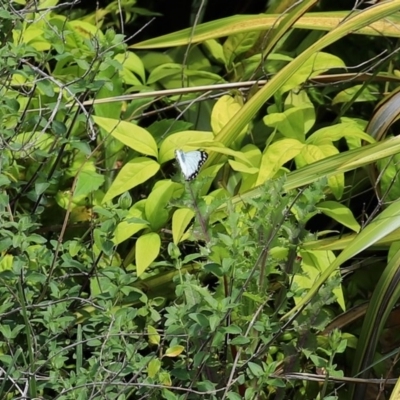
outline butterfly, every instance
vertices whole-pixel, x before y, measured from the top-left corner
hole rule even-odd
[[[205,151],[200,150],[196,151],[185,152],[181,150],[175,150],[175,156],[178,162],[186,181],[192,180],[197,176],[202,165],[207,161],[208,155]]]

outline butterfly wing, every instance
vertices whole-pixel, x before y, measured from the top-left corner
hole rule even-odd
[[[196,151],[184,152],[181,150],[176,150],[175,155],[176,153],[176,158],[179,164],[181,169],[184,176],[187,181],[193,180],[198,174],[201,167],[204,164],[208,157],[208,154],[204,151]]]

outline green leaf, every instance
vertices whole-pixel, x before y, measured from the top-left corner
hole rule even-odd
[[[240,55],[251,49],[257,42],[260,35],[260,32],[253,30],[248,32],[243,32],[231,35],[226,40],[223,45],[223,50],[225,58],[227,61],[227,66],[231,65],[234,59],[235,59]]]
[[[176,190],[181,188],[181,185],[170,180],[164,180],[162,181],[158,181],[150,194],[147,199],[145,205],[145,212],[146,220],[148,220],[153,231],[156,231],[163,227],[169,218],[169,211],[167,207],[173,195]]]
[[[179,345],[175,345],[175,346],[170,347],[166,350],[165,355],[165,356],[173,358],[179,356],[184,350],[185,349],[184,346]]]
[[[88,170],[84,170],[79,173],[74,194],[74,198],[81,196],[86,195],[95,191],[103,185],[104,181],[104,175],[101,175],[94,171]]]
[[[156,328],[155,329],[152,325],[148,325],[147,327],[148,337],[149,343],[157,345],[159,345],[161,341],[161,338]]]
[[[304,290],[313,288],[314,284],[319,278],[336,260],[334,253],[328,250],[318,250],[308,251],[302,250],[300,254],[302,258],[301,265],[301,269],[302,273],[295,275],[293,279],[296,284]],[[341,285],[333,290],[339,304],[344,311],[346,309],[343,291]],[[334,270],[330,276],[333,277],[340,276],[340,272],[338,270]],[[301,293],[295,299],[296,304],[302,301]]]
[[[225,83],[224,79],[218,75],[210,72],[199,70],[195,70],[184,68],[182,69],[182,64],[168,63],[157,66],[151,73],[148,79],[148,84],[161,83],[166,89],[180,88],[182,85],[182,78],[185,83],[185,87],[195,86],[210,85],[218,83]]]
[[[265,373],[262,367],[259,365],[253,362],[250,362],[247,364],[249,369],[251,373],[254,377],[260,377],[264,375]]]
[[[162,394],[164,399],[165,398],[167,400],[178,400],[178,397],[172,392],[166,389],[162,389]]]
[[[114,119],[101,117],[97,116],[93,116],[94,122],[115,138],[136,151],[143,154],[152,156],[158,158],[158,152],[157,145],[150,133],[146,130],[134,124]]]
[[[359,224],[354,217],[350,209],[340,203],[333,201],[324,201],[326,202],[321,202],[317,205],[317,209],[321,211],[326,215],[330,217],[345,226],[351,229],[356,232],[359,232],[360,228]]]
[[[118,61],[123,65],[123,69],[120,75],[124,78],[125,75],[125,83],[126,81],[126,75],[127,71],[132,72],[139,76],[141,80],[141,84],[145,82],[146,75],[143,63],[141,59],[133,52],[128,51],[123,53],[118,54],[113,58]]]
[[[169,136],[164,140],[160,147],[159,155],[159,159],[160,165],[174,158],[174,153],[176,149],[187,150],[192,150],[201,147],[203,143],[213,141],[214,136],[211,132],[197,131],[185,131],[176,133]]]
[[[233,392],[229,392],[227,395],[227,399],[230,400],[242,400],[243,398],[242,396],[237,393]]]
[[[9,325],[1,324],[0,327],[0,332],[4,337],[4,338],[8,340],[12,339],[12,334],[11,329]]]
[[[345,122],[322,128],[313,133],[307,140],[307,143],[316,145],[337,141],[344,137],[354,138],[355,137],[360,139],[369,143],[374,143],[375,141],[370,135],[364,132],[356,122],[347,119],[343,119],[347,121]]]
[[[240,336],[233,338],[230,342],[231,345],[244,345],[250,343],[250,339],[246,337]]]
[[[271,113],[264,117],[263,121],[267,126],[275,128],[285,137],[295,139],[301,142],[304,142],[305,138],[307,118],[308,117],[307,113],[310,109],[310,105],[305,105],[302,107],[293,107],[288,109],[281,113]],[[313,110],[313,106],[311,109]]]
[[[175,211],[172,218],[172,225],[173,243],[177,245],[180,241],[185,231],[189,225],[191,220],[194,218],[195,214],[193,210],[186,208],[182,208]]]
[[[237,96],[235,97],[224,95],[217,101],[212,110],[211,117],[211,124],[214,134],[218,134],[234,115],[239,112],[243,105],[243,99]],[[236,138],[235,143],[241,144],[242,140],[248,129],[248,125],[246,125],[238,135]]]
[[[331,54],[322,52],[318,52],[313,54],[303,63],[301,67],[297,69],[296,73],[292,75],[280,89],[279,92],[284,93],[300,85],[313,77],[317,76],[331,69],[346,68],[345,63],[338,57]]]
[[[141,230],[147,228],[149,224],[143,220],[143,212],[134,205],[129,211],[124,221],[123,221],[118,224],[114,233],[113,241],[115,244],[119,244],[126,240]]]
[[[354,102],[375,102],[378,96],[372,93],[377,91],[375,86],[371,85],[359,84],[361,85],[355,85],[344,90],[340,92],[335,95],[332,101],[332,105],[343,103],[347,103],[351,101]]]
[[[304,166],[304,165],[313,164],[317,161],[338,154],[339,152],[335,146],[329,142],[324,144],[320,144],[317,146],[308,144],[304,146],[300,154],[296,158],[296,165],[300,168]],[[336,174],[328,178],[328,184],[333,193],[337,199],[340,199],[343,193],[344,187],[344,174]]]
[[[147,367],[147,372],[149,377],[151,378],[155,378],[161,367],[161,361],[157,359],[152,359],[149,363]]]
[[[161,166],[158,163],[151,159],[144,157],[139,157],[130,161],[124,165],[116,178],[105,195],[102,202],[105,203],[109,201],[118,195],[135,187],[140,184],[145,182],[156,174]]]
[[[209,322],[210,328],[212,332],[216,330],[219,325],[221,321],[221,318],[217,315],[214,314],[209,317]]]
[[[234,171],[240,172],[253,175],[259,172],[259,169],[254,167],[250,167],[240,162],[238,162],[234,160],[229,160],[229,164]]]
[[[156,233],[152,232],[139,237],[136,243],[136,261],[137,275],[138,277],[144,273],[145,271],[157,257],[159,254],[161,246],[161,241],[160,236]]]
[[[226,61],[222,45],[214,39],[211,39],[204,42],[203,45],[209,53],[213,59],[222,64],[226,65]]]
[[[284,164],[294,158],[300,153],[304,146],[304,144],[297,140],[293,139],[283,139],[272,144],[268,147],[262,157],[259,173],[256,184],[257,186],[262,184],[267,180],[273,177]]]

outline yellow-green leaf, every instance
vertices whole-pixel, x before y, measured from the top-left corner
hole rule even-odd
[[[338,57],[328,53],[321,52],[317,52],[312,55],[306,61],[291,77],[279,90],[280,93],[284,93],[302,84],[313,77],[317,76],[330,69],[346,68],[345,63]]]
[[[190,222],[193,218],[195,214],[193,210],[187,208],[183,208],[175,211],[172,218],[172,228],[173,240],[174,244],[178,244]]]
[[[235,114],[239,112],[243,104],[240,104],[237,97],[235,98],[231,96],[223,95],[217,102],[214,106],[211,115],[211,124],[214,134],[218,134],[222,129]],[[247,124],[242,130],[239,135],[239,137],[246,133],[248,126]]]
[[[274,143],[269,146],[265,152],[262,157],[258,178],[256,184],[257,186],[262,184],[268,179],[272,178],[281,167],[287,162],[291,160],[297,156],[300,152],[304,146],[304,144],[297,140],[293,139],[284,139]]]
[[[115,119],[93,116],[94,122],[115,138],[136,151],[143,154],[152,156],[158,158],[158,153],[157,144],[151,134],[146,130],[132,123]]]
[[[166,138],[163,142],[160,147],[159,155],[159,159],[160,165],[174,158],[174,153],[176,149],[186,150],[188,145],[190,148],[188,149],[195,149],[201,147],[202,143],[212,141],[214,137],[213,132],[197,131],[183,131],[171,135]]]
[[[152,191],[148,197],[145,204],[145,210],[146,220],[150,221],[151,230],[156,231],[163,227],[168,220],[169,219],[170,211],[167,206],[176,190],[181,188],[181,184],[176,183],[169,180],[163,180],[157,182]]]
[[[307,143],[317,145],[328,142],[334,142],[339,140],[344,137],[357,138],[365,141],[369,143],[374,143],[375,141],[371,136],[364,132],[358,124],[353,121],[348,121],[326,127],[320,129],[315,132],[307,139]]]
[[[146,234],[139,237],[136,243],[136,258],[137,276],[139,277],[151,264],[155,260],[159,254],[161,246],[161,242],[160,237],[157,233],[153,232]]]
[[[326,215],[330,217],[345,226],[351,229],[356,232],[359,232],[360,228],[359,224],[354,217],[350,209],[338,202],[334,201],[326,201],[318,204],[317,209],[321,211]]]
[[[184,347],[180,345],[176,345],[167,349],[165,353],[165,356],[170,357],[176,357],[180,355],[183,352],[184,348]]]
[[[258,173],[259,169],[254,167],[248,167],[247,165],[243,165],[245,164],[233,160],[229,160],[229,163],[231,167],[234,171],[250,174],[254,174]]]
[[[324,144],[319,144],[318,146],[312,145],[304,145],[304,147],[300,154],[296,158],[296,164],[299,168],[309,164],[312,164],[322,159],[338,154],[339,152],[335,146],[329,141]],[[343,193],[344,187],[344,174],[338,174],[328,177],[328,184],[333,193],[337,199],[340,199]]]
[[[161,365],[161,361],[157,359],[152,359],[149,363],[147,367],[147,373],[150,378],[154,378],[156,376],[160,369]]]
[[[123,193],[144,182],[155,175],[161,166],[155,161],[145,157],[139,157],[130,161],[123,166],[116,178],[111,185],[104,197],[103,202],[104,203],[111,200],[116,196]]]
[[[167,386],[171,386],[172,384],[171,378],[169,373],[165,371],[163,371],[159,373],[159,380],[162,385]]]
[[[159,345],[161,340],[160,336],[157,330],[152,325],[148,325],[147,327],[148,337],[149,343],[152,344]]]
[[[129,211],[124,221],[120,222],[117,226],[114,233],[113,241],[115,244],[119,244],[126,240],[141,230],[147,228],[149,224],[144,219],[143,212],[137,208],[134,205]]]
[[[334,252],[322,250],[306,251],[302,250],[301,253],[302,260],[301,265],[302,274],[295,274],[294,279],[297,285],[303,289],[311,289],[322,273],[328,269],[335,260]],[[335,294],[339,304],[344,311],[345,309],[345,305],[342,287],[340,286],[332,291]],[[332,271],[330,275],[333,276],[340,275],[340,271],[337,269]],[[298,304],[303,298],[299,296],[295,298],[296,304]]]

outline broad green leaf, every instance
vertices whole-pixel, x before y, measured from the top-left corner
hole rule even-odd
[[[331,54],[322,52],[318,52],[313,54],[309,59],[307,59],[291,78],[280,88],[279,92],[284,93],[300,85],[311,78],[322,74],[330,69],[346,68],[346,64],[338,57]]]
[[[377,95],[372,93],[377,91],[377,87],[370,85],[355,85],[348,88],[336,94],[332,101],[332,105],[343,103],[347,103],[351,101],[354,102],[373,102],[377,101]]]
[[[271,113],[267,115],[263,118],[263,121],[267,126],[275,128],[285,137],[294,139],[304,143],[306,130],[305,129],[305,123],[306,111],[310,108],[307,106],[302,107],[293,107],[288,109],[281,113]]]
[[[14,256],[9,254],[4,254],[1,259],[0,262],[0,272],[2,271],[11,270],[13,266],[13,264]]]
[[[329,143],[327,144],[321,144],[317,146],[311,145],[304,145],[304,146],[301,152],[296,158],[296,165],[300,168],[305,165],[314,163],[319,160],[338,154],[339,152],[336,147]],[[337,199],[340,199],[343,193],[344,187],[344,174],[336,174],[328,178],[328,183],[330,188]]]
[[[301,255],[302,259],[301,266],[302,273],[294,275],[293,279],[301,289],[311,289],[323,272],[326,271],[335,260],[335,254],[331,251],[321,250],[308,251],[302,250]],[[339,304],[343,310],[346,310],[342,287],[340,286],[333,291],[337,299]],[[330,276],[340,276],[340,270],[334,270]],[[302,301],[302,297],[295,297],[296,304]]]
[[[213,108],[211,116],[211,124],[214,134],[219,133],[229,120],[241,109],[242,105],[237,97],[233,97],[226,95],[224,95],[216,102]],[[246,125],[239,134],[239,138],[243,136],[246,132],[248,128],[248,125]]]
[[[155,378],[161,367],[161,361],[158,359],[152,359],[149,363],[147,367],[147,373],[149,378]]]
[[[110,285],[110,279],[107,277],[100,276],[102,277],[94,277],[90,278],[90,291],[91,295],[95,298],[104,294],[108,292]]]
[[[124,221],[123,221],[118,224],[114,233],[113,241],[115,244],[119,244],[131,237],[142,229],[146,229],[149,225],[148,221],[143,222],[144,218],[143,212],[134,206],[130,210]]]
[[[208,143],[204,143],[204,149],[209,153],[217,153],[225,155],[234,157],[234,158],[242,161],[246,164],[250,166],[252,164],[251,163],[245,155],[240,151],[236,151],[226,147],[220,143],[213,141],[215,142]]]
[[[191,220],[194,218],[195,214],[193,210],[186,208],[182,208],[176,210],[173,215],[172,220],[172,228],[173,240],[174,244],[178,244],[180,241],[185,231],[189,225]]]
[[[139,157],[130,161],[123,166],[116,178],[112,183],[110,188],[104,197],[103,202],[104,204],[120,194],[121,194],[146,181],[155,175],[158,171],[160,167],[158,163],[151,159],[144,157]]]
[[[317,145],[322,144],[326,144],[326,142],[334,142],[339,140],[345,137],[349,137],[353,138],[356,137],[369,143],[374,143],[375,141],[372,137],[363,131],[357,123],[350,121],[337,124],[333,125],[319,129],[307,138],[307,143]]]
[[[162,181],[158,181],[146,200],[145,207],[145,212],[146,220],[150,221],[150,226],[153,231],[157,231],[165,225],[169,218],[169,211],[167,207],[175,191],[181,187],[181,185],[170,180],[164,180]]]
[[[252,144],[247,144],[241,149],[241,153],[243,154],[253,167],[259,167],[262,157],[262,153],[260,149],[254,145]]]
[[[254,31],[249,31],[251,32],[246,32],[234,34],[229,36],[223,45],[223,50],[225,58],[227,61],[227,65],[228,67],[233,63],[234,59],[250,49],[256,44],[258,39],[260,35],[260,32]]]
[[[173,63],[169,64],[163,64],[158,66],[151,72],[147,84],[159,83],[162,84],[165,88],[170,89],[182,87],[182,82],[184,82],[184,87],[208,85],[225,82],[221,76],[210,72],[198,70],[194,70],[183,68],[181,64],[176,64]]]
[[[157,82],[167,77],[173,76],[177,74],[182,74],[182,72],[183,68],[181,64],[175,63],[163,63],[154,68],[150,74],[147,81],[148,84],[152,84]]]
[[[349,228],[356,232],[359,232],[360,228],[359,224],[354,217],[350,209],[338,202],[334,201],[325,201],[321,202],[317,205],[317,209],[321,211],[326,215],[330,217],[336,221]]]
[[[13,157],[18,158],[25,158],[29,148],[29,154],[32,158],[32,149],[39,149],[45,151],[49,151],[51,147],[54,142],[54,138],[50,135],[46,133],[36,132],[24,132],[13,137],[9,145],[12,146],[13,152]]]
[[[179,400],[177,396],[173,392],[168,390],[164,388],[163,390],[162,388],[162,392],[163,398],[165,398],[167,400]]]
[[[123,77],[125,72],[127,71],[132,72],[139,76],[142,84],[145,82],[146,75],[143,63],[139,57],[133,52],[128,51],[123,53],[117,54],[114,59],[118,61],[123,65],[123,70],[121,73]]]
[[[160,147],[159,155],[159,159],[160,165],[174,158],[175,154],[174,153],[176,149],[186,150],[192,150],[201,147],[201,144],[205,142],[212,141],[214,136],[211,132],[197,131],[185,131],[181,132],[175,133],[166,138],[163,142]],[[186,146],[192,146],[188,149]]]
[[[98,172],[88,170],[84,170],[79,173],[77,180],[76,187],[74,193],[74,197],[78,197],[83,195],[87,195],[95,191],[100,188],[100,187],[104,182],[104,176],[97,173]]]
[[[159,377],[160,384],[164,385],[165,386],[171,386],[172,384],[172,382],[171,377],[169,373],[165,371],[163,371],[159,373]]]
[[[87,22],[80,19],[77,19],[73,20],[69,20],[69,25],[74,29],[75,33],[81,36],[85,39],[89,39],[93,40],[93,38],[97,38],[97,40],[101,40],[104,39],[104,35],[102,31],[98,28],[98,26]]]
[[[140,153],[158,158],[158,153],[157,144],[149,132],[137,125],[123,121],[109,118],[105,118],[97,116],[93,116],[94,122],[117,139],[129,147]]]
[[[226,61],[222,45],[214,39],[211,39],[204,42],[203,45],[209,53],[211,56],[213,58],[218,62],[222,64],[226,65]]]
[[[229,164],[234,171],[240,172],[248,174],[255,174],[259,172],[259,169],[254,167],[250,167],[240,162],[235,161],[233,160],[229,160]]]
[[[161,246],[161,241],[160,236],[156,233],[152,232],[147,234],[141,235],[138,239],[136,243],[135,254],[137,273],[138,278],[145,271],[157,257],[159,254]]]
[[[284,139],[274,143],[269,146],[265,152],[262,157],[259,174],[257,179],[256,186],[260,185],[270,178],[272,178],[285,163],[295,158],[301,151],[304,146],[302,143],[297,140],[293,139]]]
[[[263,368],[258,364],[252,362],[248,362],[248,367],[251,373],[254,377],[260,377],[265,375],[265,372]]]
[[[308,133],[315,123],[316,119],[316,114],[314,105],[310,99],[308,95],[306,90],[301,90],[299,91],[290,91],[287,96],[285,100],[285,110],[293,107],[302,109],[303,129],[304,133]]]
[[[147,327],[148,337],[149,343],[153,344],[158,345],[160,344],[161,338],[156,328],[155,329],[152,325],[148,325]]]
[[[173,346],[168,348],[165,353],[165,356],[170,357],[176,357],[180,355],[184,350],[185,349],[184,346],[179,345],[175,345]]]

